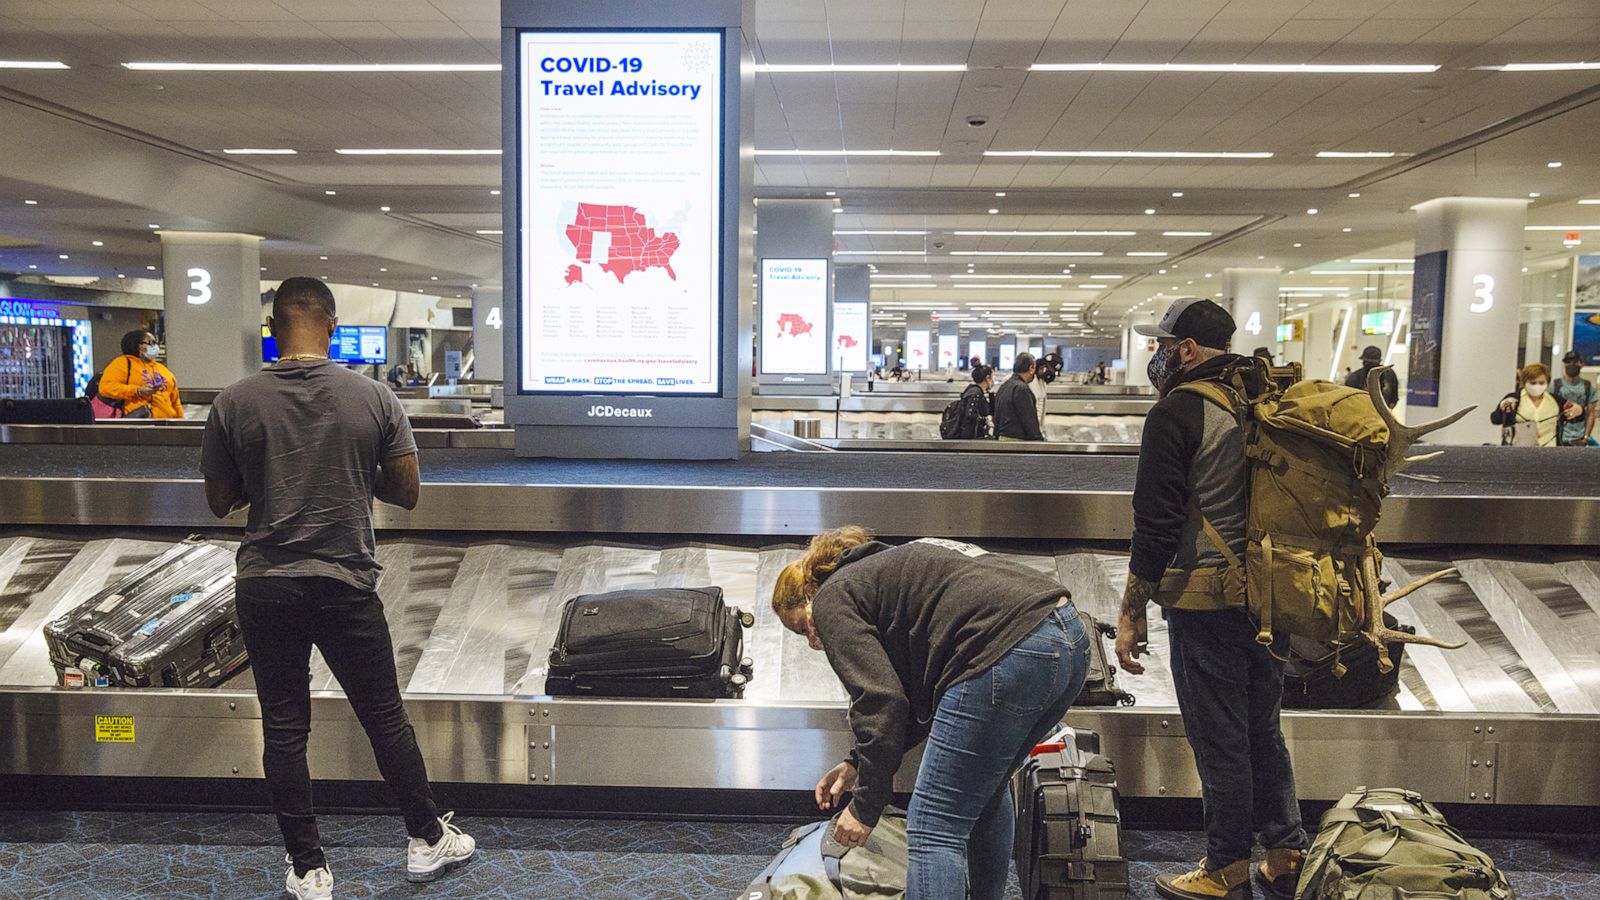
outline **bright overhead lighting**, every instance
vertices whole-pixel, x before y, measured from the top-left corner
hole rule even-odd
[[[384,206],[380,206],[380,211],[386,213],[391,211],[391,207],[386,205]]]
[[[1189,237],[1212,236],[1214,232],[1208,231],[1164,231],[1162,236],[1185,237]]]
[[[327,189],[323,193],[328,196],[337,196],[337,190]]]
[[[1103,253],[1098,251],[952,251],[951,256],[986,256],[1009,257],[1101,257]]]
[[[1315,215],[1319,213],[1319,208],[1309,208],[1306,210],[1306,214],[1311,215]]]
[[[339,148],[334,151],[341,155],[366,156],[410,155],[427,156],[455,156],[500,155],[503,151],[498,148],[468,149],[412,148]]]
[[[104,246],[104,242],[99,240],[95,240],[91,242],[92,246],[99,247]]]
[[[993,290],[1018,289],[1029,290],[1052,289],[1059,289],[1064,286],[1060,284],[965,284],[961,286],[966,289]]]
[[[155,223],[151,223],[146,226],[150,229],[159,229],[161,226]]]
[[[63,62],[55,61],[0,60],[0,69],[8,69],[59,70],[71,68]]]
[[[481,235],[499,235],[503,233],[503,229],[477,229],[474,233]]]
[[[987,214],[994,215],[999,213],[999,208],[990,208]]]
[[[1352,199],[1361,197],[1361,192],[1351,192],[1347,194],[1347,197],[1352,198]]]
[[[224,148],[222,153],[232,155],[296,155],[297,151],[291,148]]]
[[[1600,205],[1600,199],[1581,199],[1577,201],[1580,205]],[[31,203],[32,201],[27,201]]]
[[[1134,236],[1138,232],[1129,230],[1045,230],[1039,231],[1017,230],[957,230],[950,233],[959,236],[993,236],[1016,237],[1076,237],[1099,236]]]
[[[1132,257],[1166,257],[1168,253],[1161,251],[1128,251],[1125,256]]]
[[[876,256],[880,255],[887,256],[923,256],[927,255],[925,251],[897,251],[859,250],[836,250],[833,255],[861,255]]]
[[[1316,154],[1316,158],[1337,159],[1389,158],[1397,156],[1397,152],[1391,151],[1320,151]]]
[[[884,236],[925,236],[930,232],[923,230],[868,230],[834,230],[833,235],[861,235]]]
[[[817,73],[830,72],[863,73],[940,72],[964,72],[968,67],[964,64],[783,64],[761,63],[754,66],[755,72],[778,73]]]
[[[1265,159],[1274,157],[1273,152],[1259,151],[1242,152],[1232,151],[1145,151],[1123,150],[1066,150],[1060,151],[1038,150],[1018,150],[1014,151],[988,150],[983,155],[993,157],[1089,158],[1122,159]]]
[[[401,72],[497,72],[501,70],[501,64],[417,63],[350,63],[328,64],[293,63],[209,63],[187,62],[129,62],[121,64],[125,68],[138,71],[192,72],[276,72],[281,73],[304,72],[347,73]]]
[[[1353,264],[1377,264],[1381,265],[1390,264],[1400,264],[1409,265],[1413,264],[1414,259],[1410,258],[1353,258],[1348,261]]]
[[[1559,168],[1563,166],[1562,162],[1558,161],[1551,161],[1546,164],[1548,168]]]
[[[1313,269],[1308,273],[1314,275],[1403,275],[1408,276],[1414,273],[1410,270],[1367,270],[1363,269],[1347,270]]]
[[[1557,63],[1518,63],[1478,67],[1485,70],[1512,72],[1578,71],[1600,69],[1600,62],[1561,62]]]
[[[786,156],[801,157],[805,156],[836,157],[858,156],[879,157],[908,156],[913,157],[940,157],[940,150],[851,150],[847,149],[837,150],[796,150],[754,150],[754,156]]]
[[[1110,274],[1098,274],[1089,276],[1091,279],[1098,280],[1120,280],[1125,276]]]
[[[23,201],[25,205],[38,205],[38,200],[28,199]]]
[[[999,192],[995,192],[995,197],[999,198],[1003,198],[1007,196],[1007,192],[1001,191],[997,191]]]
[[[1143,211],[1145,215],[1154,215],[1157,211],[1153,208],[1147,208]]]
[[[1530,199],[1536,199],[1541,196],[1541,192],[1530,192],[1528,195]],[[1579,201],[1580,205],[1582,203],[1590,202],[1591,201]]]
[[[1600,230],[1600,225],[1585,225],[1569,226],[1547,225],[1531,225],[1524,228],[1528,231],[1595,231]]]
[[[933,283],[914,283],[910,284],[880,285],[876,287],[887,289],[906,289],[910,288],[923,289],[930,289],[938,287]]]
[[[147,265],[146,267],[147,271],[154,271],[156,270],[156,266],[152,265]]]
[[[60,254],[59,259],[63,260],[67,260],[70,258],[68,254]]]
[[[1171,193],[1171,197],[1176,198],[1181,198],[1184,196],[1184,192],[1180,191],[1175,191]]]
[[[1282,74],[1413,74],[1437,72],[1441,66],[1426,64],[1260,64],[1238,63],[1212,64],[1180,63],[1036,63],[1030,67],[1030,71],[1053,72],[1179,72],[1224,74],[1247,73]]]
[[[1059,280],[1066,276],[1061,275],[1007,274],[976,274],[968,273],[950,275],[951,279],[978,280]]]
[[[936,277],[931,274],[885,274],[873,273],[869,277],[873,279],[890,279],[913,280],[925,281]]]

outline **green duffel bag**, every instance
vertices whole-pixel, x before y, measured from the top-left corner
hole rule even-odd
[[[1400,789],[1357,789],[1343,797],[1339,804],[1322,818],[1321,830],[1307,854],[1297,890],[1298,900],[1514,900],[1513,890],[1493,861],[1449,826],[1439,810],[1416,793]]]
[[[907,860],[906,823],[903,810],[891,809],[882,816],[864,846],[848,851],[831,839],[833,820],[814,823],[795,829],[772,863],[740,896],[740,900],[904,900]]]

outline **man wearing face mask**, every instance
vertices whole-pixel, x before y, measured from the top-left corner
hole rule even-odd
[[[152,332],[140,329],[126,333],[120,343],[121,355],[112,360],[100,376],[97,391],[102,400],[121,407],[122,418],[182,419],[184,414],[174,374],[158,360],[163,351]]]
[[[1301,823],[1290,760],[1279,723],[1283,665],[1256,640],[1257,629],[1244,608],[1242,559],[1246,548],[1247,467],[1243,431],[1234,414],[1194,392],[1174,390],[1181,384],[1211,380],[1253,396],[1264,388],[1251,360],[1227,352],[1236,326],[1230,315],[1211,300],[1186,298],[1175,301],[1158,324],[1134,326],[1139,334],[1159,341],[1148,375],[1162,397],[1146,418],[1133,500],[1134,523],[1128,579],[1118,630],[1117,653],[1124,670],[1139,675],[1147,648],[1147,606],[1155,600],[1167,619],[1176,692],[1201,781],[1208,855],[1197,870],[1157,878],[1157,893],[1170,900],[1243,900],[1251,896],[1250,861],[1257,834],[1268,855],[1256,877],[1270,898],[1292,897],[1309,838]]]
[[[1594,383],[1582,378],[1583,360],[1581,354],[1576,351],[1568,351],[1563,358],[1565,377],[1556,381],[1551,390],[1557,397],[1580,407],[1582,412],[1579,418],[1566,421],[1562,427],[1560,446],[1586,446],[1594,432],[1596,417],[1597,392]]]

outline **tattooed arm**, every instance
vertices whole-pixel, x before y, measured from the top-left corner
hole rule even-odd
[[[1148,633],[1147,614],[1148,605],[1154,598],[1158,584],[1130,573],[1124,595],[1119,621],[1116,648],[1119,663],[1124,670],[1132,674],[1142,674],[1145,668],[1137,659],[1148,651],[1147,637]]]

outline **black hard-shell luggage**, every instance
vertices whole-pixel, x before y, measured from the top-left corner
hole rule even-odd
[[[1093,732],[1065,727],[1037,748],[1016,777],[1016,835],[1013,852],[1024,900],[1120,900],[1129,894],[1128,868],[1120,842],[1119,794],[1112,762],[1099,754],[1099,736]]]
[[[114,687],[215,687],[248,665],[234,600],[235,557],[230,549],[193,537],[167,551],[44,627],[49,655],[59,678],[67,667],[82,667],[87,680],[103,674]]]
[[[583,695],[588,696],[670,698],[739,698],[753,674],[751,661],[743,655],[743,630],[755,623],[752,615],[725,605],[721,587],[636,589],[576,597],[566,602],[547,671],[545,693],[557,696]]]
[[[1082,707],[1111,706],[1132,706],[1136,702],[1133,695],[1117,686],[1116,679],[1117,670],[1113,662],[1114,657],[1107,651],[1107,641],[1116,639],[1116,630],[1114,626],[1098,622],[1089,614],[1079,611],[1078,615],[1089,638],[1089,664],[1084,685],[1074,705]]]
[[[1283,707],[1293,709],[1359,709],[1379,705],[1393,696],[1397,689],[1405,645],[1399,642],[1389,643],[1387,650],[1394,667],[1388,673],[1380,672],[1376,647],[1364,640],[1351,642],[1338,647],[1299,637],[1290,637],[1288,658],[1284,665]],[[1383,617],[1388,628],[1414,633],[1414,629],[1402,625],[1386,611]],[[1337,674],[1341,664],[1345,670],[1342,676]]]

